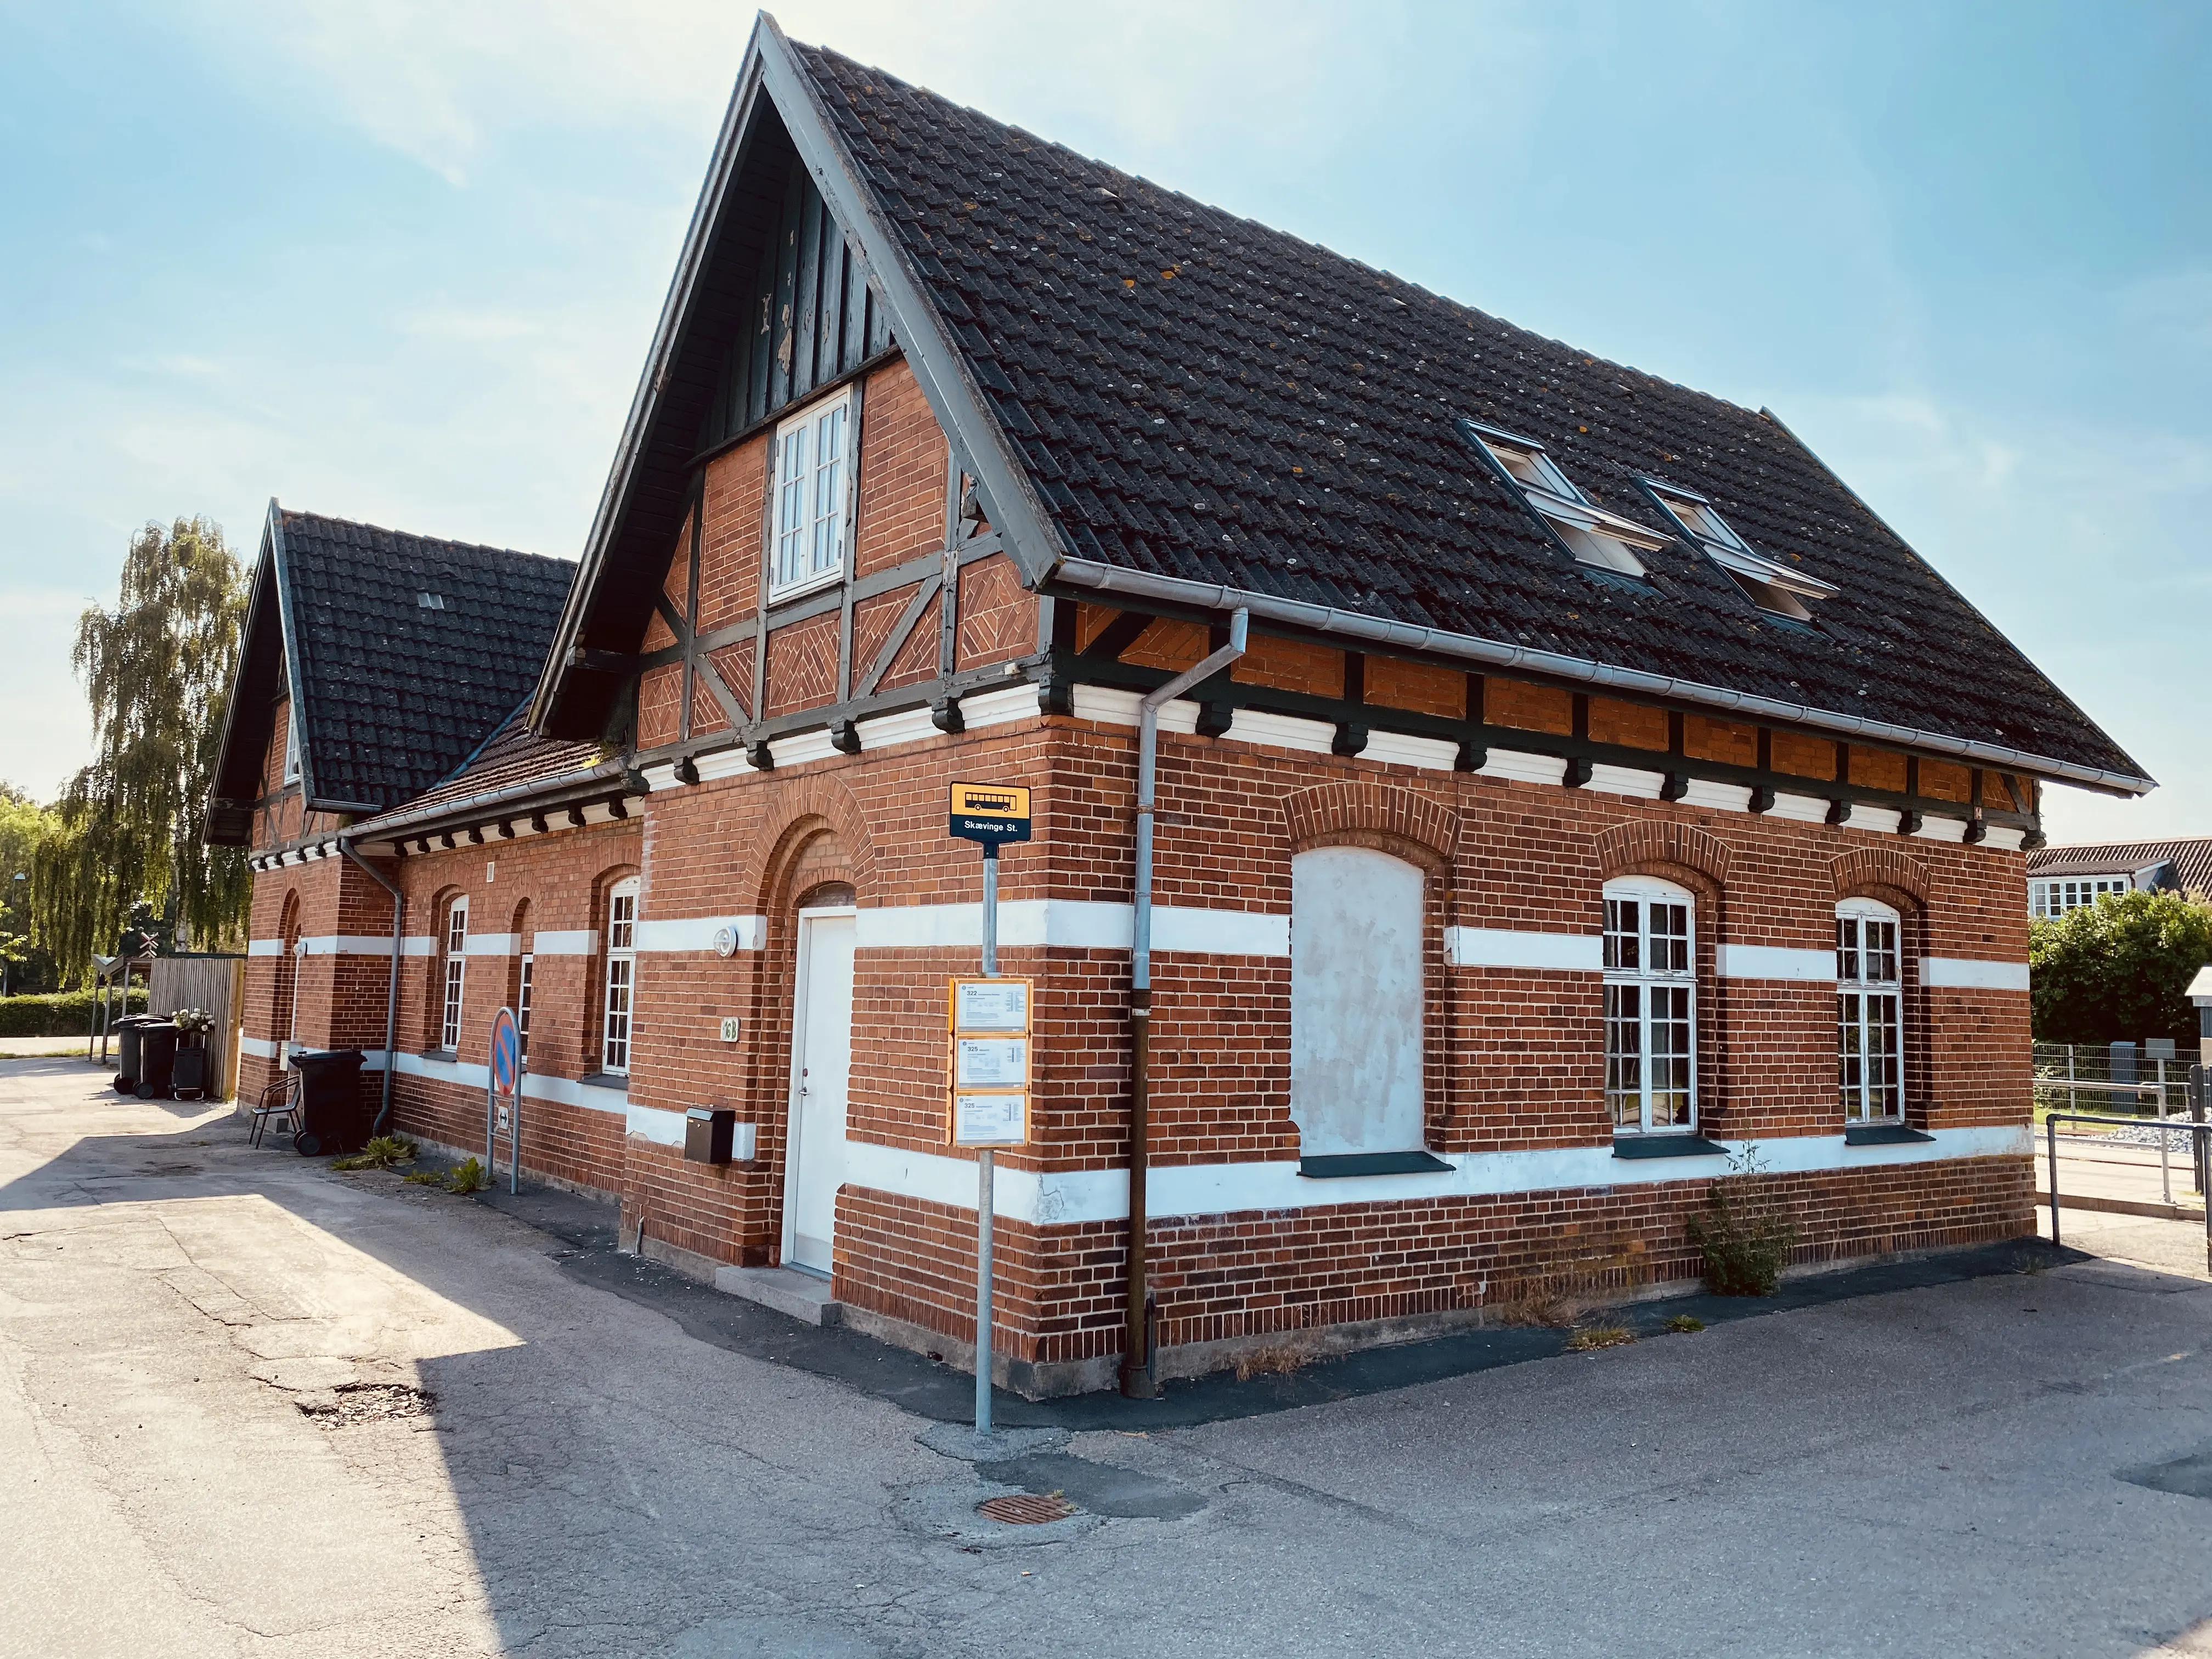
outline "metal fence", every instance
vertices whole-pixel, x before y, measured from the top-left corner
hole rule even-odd
[[[2159,1152],[2162,1200],[2172,1204],[2172,1155],[2183,1153],[2194,1191],[2203,1194],[2212,1181],[2208,1162],[2212,1139],[2186,1125],[2204,1124],[2212,1114],[2212,1071],[2167,1053],[2143,1054],[2136,1044],[2066,1045],[2036,1042],[2033,1046],[2034,1104],[2045,1116],[2046,1131],[2055,1137],[2060,1120],[2098,1127],[2086,1132],[2112,1144],[2154,1146]]]

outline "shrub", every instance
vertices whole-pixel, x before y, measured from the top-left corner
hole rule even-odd
[[[2212,909],[2200,896],[2160,891],[2100,896],[2094,904],[2029,924],[2033,1034],[2038,1041],[2086,1044],[2166,1036],[2193,1049],[2197,1039],[2197,1018],[2185,990],[2197,969],[2212,961]]]
[[[1707,1287],[1717,1295],[1772,1296],[1798,1231],[1758,1178],[1765,1173],[1755,1146],[1747,1146],[1741,1152],[1729,1156],[1730,1173],[1710,1184],[1705,1214],[1689,1218],[1688,1237],[1705,1257]]]
[[[0,998],[0,1037],[67,1036],[85,1036],[92,1030],[99,994],[90,990]],[[132,987],[125,1012],[142,1014],[147,1008],[147,994],[142,988]]]
[[[451,1194],[464,1194],[488,1188],[491,1183],[488,1174],[478,1159],[471,1156],[459,1164],[444,1171],[423,1170],[410,1173],[403,1178],[409,1183],[436,1187]]]

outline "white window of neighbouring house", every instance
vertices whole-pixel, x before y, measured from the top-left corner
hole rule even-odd
[[[2031,916],[2057,918],[2074,910],[2093,905],[2098,897],[2106,894],[2119,895],[2133,890],[2133,880],[2128,874],[2034,879],[2029,883]]]
[[[1902,1000],[1899,913],[1874,900],[1854,899],[1839,903],[1836,910],[1839,1091],[1845,1122],[1860,1123],[1901,1118],[1903,1112],[1901,1049]]]
[[[453,901],[449,908],[443,939],[442,983],[442,1012],[439,1047],[447,1052],[457,1051],[461,1030],[467,932],[467,899],[462,896]]]
[[[846,561],[853,480],[848,453],[852,405],[848,391],[812,407],[778,427],[775,442],[776,478],[770,595],[776,598],[842,574]]]
[[[1694,899],[1690,891],[1665,881],[1639,878],[1610,881],[1604,886],[1603,983],[1607,1102],[1616,1133],[1692,1130],[1695,1126],[1695,986]]]
[[[528,1056],[534,976],[534,954],[526,953],[520,957],[517,984],[516,1016],[519,1058],[526,1063]]]
[[[1370,848],[1334,846],[1297,854],[1292,860],[1291,1108],[1306,1158],[1420,1150],[1424,1146],[1424,872],[1411,863]]]
[[[602,1066],[606,1073],[625,1076],[629,1070],[635,984],[635,928],[640,883],[636,877],[615,884],[609,895]]]

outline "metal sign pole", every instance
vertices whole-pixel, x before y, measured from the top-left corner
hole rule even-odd
[[[975,1434],[988,1437],[992,1432],[992,1377],[994,1287],[994,1155],[988,1146],[978,1148],[978,1229]],[[983,846],[983,891],[981,927],[981,971],[987,977],[997,975],[998,897],[998,847],[987,842]]]

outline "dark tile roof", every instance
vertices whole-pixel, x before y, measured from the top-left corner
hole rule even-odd
[[[540,738],[525,724],[526,706],[518,706],[472,755],[438,785],[385,814],[354,825],[354,833],[372,836],[412,822],[435,819],[441,811],[487,795],[518,792],[589,770],[610,758],[611,752],[601,742]]]
[[[958,343],[1073,556],[1545,650],[2139,777],[2142,770],[1775,419],[1547,339],[1315,246],[1168,191],[816,47],[793,46],[866,185]],[[1808,628],[1764,614],[1707,558],[1680,546],[1651,556],[1648,583],[1574,565],[1454,429],[1460,416],[1540,440],[1595,502],[1666,534],[1672,528],[1632,483],[1642,473],[1703,492],[1758,550],[1842,588]]]
[[[422,794],[441,783],[509,716],[538,678],[575,567],[568,561],[415,535],[283,509],[279,519],[289,635],[295,653],[308,781],[316,801],[387,809]],[[422,595],[434,595],[443,608],[425,606]]]
[[[2029,854],[2027,870],[2029,877],[2130,873],[2160,864],[2172,864],[2176,883],[2182,890],[2212,894],[2212,837],[2158,842],[2047,847]]]

